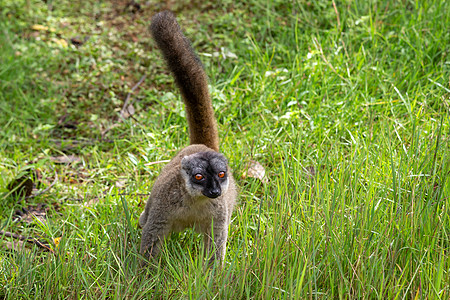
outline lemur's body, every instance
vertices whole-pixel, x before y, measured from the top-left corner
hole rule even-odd
[[[154,16],[151,25],[151,32],[163,54],[181,92],[186,108],[190,139],[191,145],[180,151],[163,169],[155,182],[144,211],[140,216],[139,225],[143,228],[140,253],[147,257],[158,255],[160,242],[172,232],[180,231],[188,227],[192,227],[205,234],[205,242],[207,250],[214,250],[214,257],[223,261],[225,254],[229,223],[237,195],[237,189],[226,159],[223,155],[217,152],[219,148],[219,141],[216,123],[207,84],[207,78],[200,61],[181,30],[172,13],[165,11]]]

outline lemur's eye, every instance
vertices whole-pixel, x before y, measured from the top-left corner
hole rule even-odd
[[[199,173],[197,175],[196,173],[194,177],[196,180],[200,180],[203,179],[203,175]]]
[[[225,172],[222,171],[218,173],[218,177],[220,178],[224,178],[225,176]]]

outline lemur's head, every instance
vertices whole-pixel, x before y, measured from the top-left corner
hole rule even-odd
[[[229,182],[228,177],[228,163],[226,158],[218,152],[209,151],[207,152],[200,152],[183,157],[181,164],[181,174],[185,181],[187,192],[194,197],[205,196],[209,198],[217,198],[227,191]]]

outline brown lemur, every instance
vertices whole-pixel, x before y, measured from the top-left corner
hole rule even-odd
[[[216,259],[224,262],[228,232],[228,228],[237,196],[237,188],[227,161],[224,155],[218,152],[219,148],[219,140],[217,126],[208,89],[208,79],[201,63],[191,46],[189,41],[183,34],[173,14],[168,11],[157,13],[152,19],[150,29],[154,39],[160,49],[180,91],[185,105],[189,131],[190,145],[179,152],[162,170],[155,182],[145,208],[139,219],[139,224],[142,229],[142,234],[140,252],[145,258],[157,257],[162,240],[172,232],[178,232],[190,227],[204,234],[205,248],[209,253],[213,252],[210,263]]]

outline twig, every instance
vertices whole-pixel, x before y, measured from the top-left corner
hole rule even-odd
[[[131,97],[131,95],[142,83],[146,78],[146,76],[148,75],[144,74],[135,86],[132,87],[130,92],[128,93],[122,109],[121,111],[123,112],[126,109],[129,114],[130,112],[128,110],[128,103]]]
[[[4,236],[16,239],[34,244],[41,248],[45,249],[50,252],[54,253],[54,252],[49,246],[46,242],[39,241],[38,239],[30,237],[25,237],[27,236],[20,235],[6,231],[0,230],[0,236]]]
[[[94,145],[98,143],[98,142],[109,143],[113,143],[114,141],[115,140],[101,138],[89,139],[85,139],[81,140],[77,139],[78,140],[70,139],[65,139],[61,138],[63,139],[48,139],[48,141],[58,144],[59,143],[61,144],[62,142],[67,143],[69,143],[75,146],[76,145]],[[43,140],[38,140],[38,142],[41,142]],[[60,146],[62,145],[57,145]]]
[[[150,162],[143,165],[147,166],[153,165],[157,164],[170,162],[170,160],[161,160],[159,161]]]
[[[123,196],[136,196],[141,197],[150,196],[150,193],[121,193],[118,195]]]

